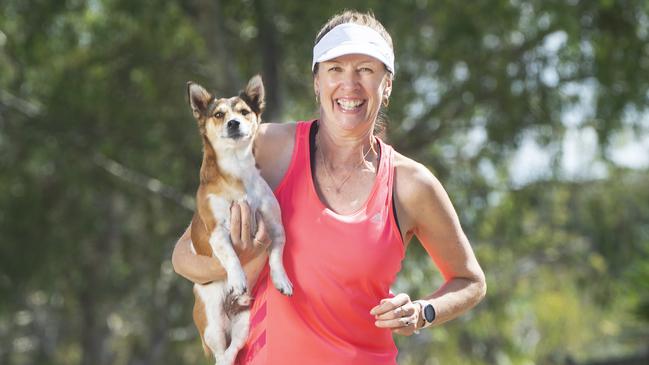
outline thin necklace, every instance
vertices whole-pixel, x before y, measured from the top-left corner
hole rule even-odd
[[[340,191],[343,186],[349,179],[357,168],[361,166],[369,154],[369,152],[373,150],[373,145],[371,145],[367,152],[365,152],[362,158],[358,164],[353,168],[351,170],[343,180],[337,185],[335,180],[326,163],[324,157],[321,147],[316,149],[320,152],[319,153],[322,164],[324,165],[325,171],[334,186],[336,193],[340,193]],[[319,144],[322,146],[322,143]]]

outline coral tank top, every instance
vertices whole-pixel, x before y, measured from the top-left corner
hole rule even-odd
[[[294,150],[288,171],[275,192],[281,208],[286,235],[284,262],[287,273],[294,286],[293,297],[285,297],[275,289],[269,276],[268,265],[263,270],[253,291],[255,299],[251,309],[250,333],[245,347],[238,354],[237,365],[396,365],[397,351],[390,330],[376,328],[370,310],[384,298],[390,297],[390,287],[400,269],[404,254],[404,246],[394,215],[392,194],[393,188],[393,149],[377,138],[381,153],[374,185],[364,206],[352,214],[345,215],[337,214],[322,203],[315,189],[311,171],[310,134],[314,121],[297,123]]]

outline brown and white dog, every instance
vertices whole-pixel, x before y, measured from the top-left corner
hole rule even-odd
[[[188,97],[193,114],[197,121],[203,144],[203,158],[200,173],[200,183],[196,197],[196,209],[191,226],[191,236],[194,250],[197,254],[217,257],[227,273],[227,280],[194,285],[195,303],[193,314],[206,354],[213,354],[217,365],[230,365],[234,363],[238,352],[244,345],[249,331],[249,307],[251,298],[248,292],[248,284],[254,283],[265,262],[265,257],[250,261],[254,268],[246,267],[248,279],[234,250],[230,237],[230,207],[233,202],[247,201],[252,211],[261,212],[272,240],[268,253],[271,278],[276,288],[285,295],[292,295],[292,285],[285,272],[282,260],[285,238],[279,205],[271,189],[262,178],[256,166],[253,151],[253,143],[264,107],[264,88],[261,78],[258,74],[250,80],[246,88],[239,96],[228,98],[216,98],[199,85],[188,82]]]

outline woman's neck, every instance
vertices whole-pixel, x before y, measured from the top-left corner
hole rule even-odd
[[[339,130],[335,128],[328,128],[326,124],[319,120],[318,131],[316,137],[316,148],[320,150],[323,158],[326,162],[333,170],[342,169],[351,169],[356,168],[366,162],[371,163],[376,160],[377,152],[375,145],[375,138],[371,129],[358,132]]]

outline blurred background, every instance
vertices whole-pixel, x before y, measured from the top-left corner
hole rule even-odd
[[[190,283],[173,273],[170,260],[173,245],[191,219],[202,148],[186,99],[186,81],[194,80],[223,96],[237,92],[254,73],[262,73],[269,98],[265,121],[286,122],[316,117],[310,65],[314,35],[329,17],[345,8],[373,11],[391,33],[396,49],[397,72],[389,110],[388,140],[401,152],[427,165],[446,187],[488,278],[488,296],[478,307],[453,322],[409,338],[398,338],[401,364],[559,364],[649,364],[649,2],[629,0],[420,0],[307,2],[295,0],[148,0],[1,0],[0,5],[0,364],[81,364],[85,365],[206,364],[191,317],[193,301]],[[394,290],[406,291],[414,297],[430,292],[442,282],[439,274],[419,245],[412,244]]]

